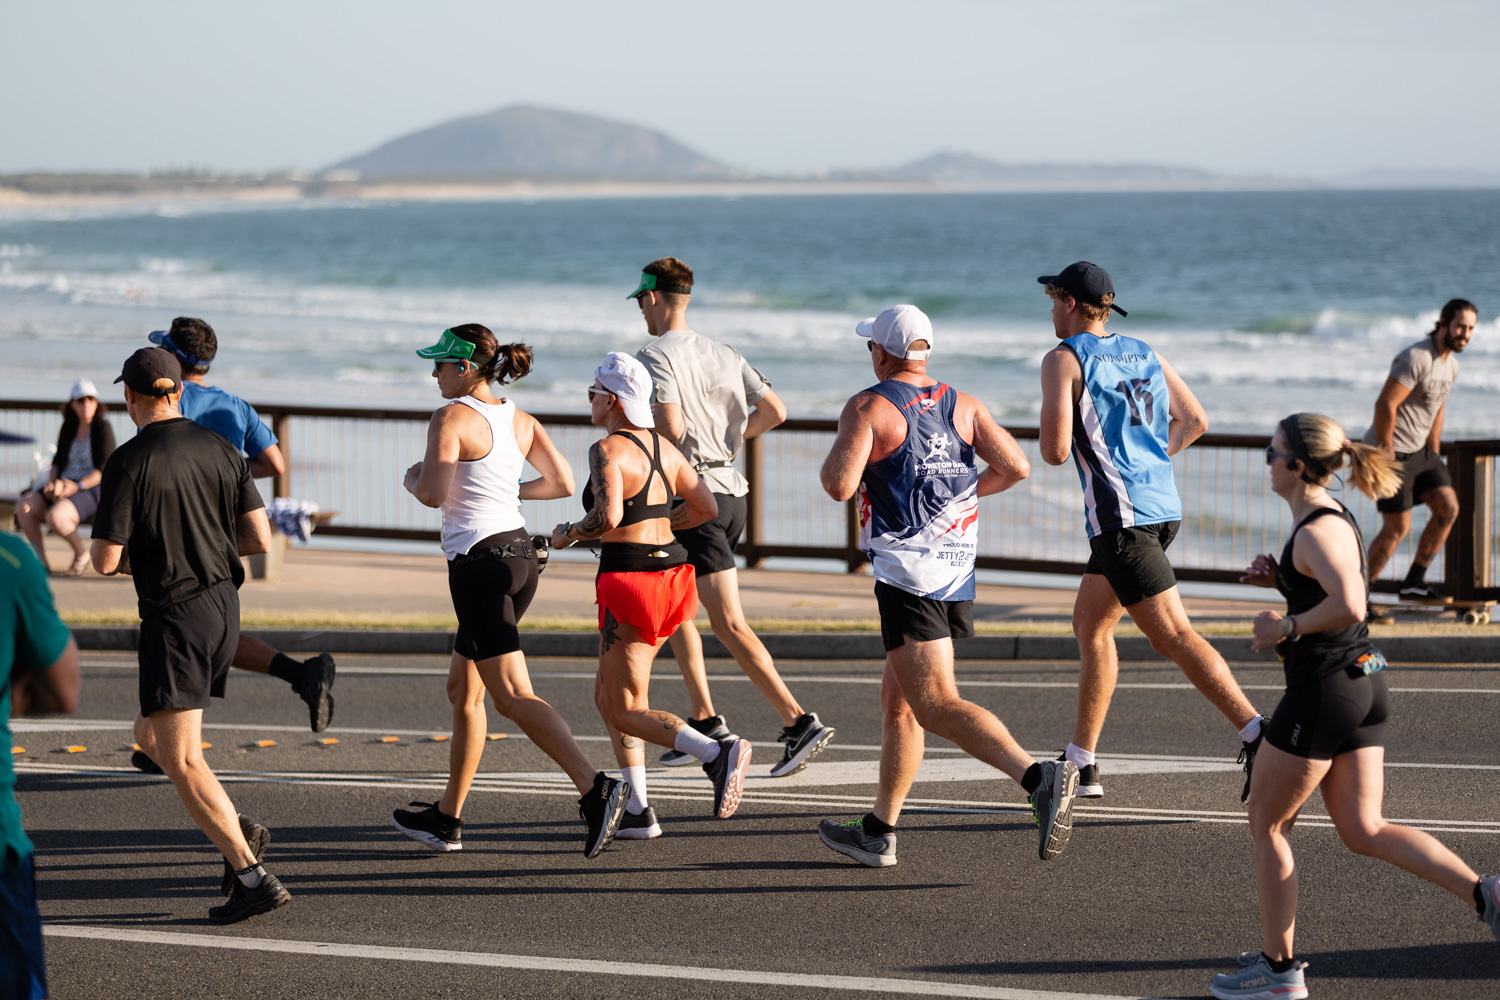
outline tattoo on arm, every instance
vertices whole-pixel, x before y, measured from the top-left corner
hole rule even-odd
[[[687,528],[692,517],[692,507],[686,503],[682,503],[671,509],[669,521],[673,531],[679,531]]]
[[[605,512],[609,509],[610,496],[605,474],[605,470],[609,463],[601,443],[596,443],[590,450],[591,483],[594,496],[594,506],[581,520],[575,523],[573,532],[580,539],[595,538],[605,533]]]

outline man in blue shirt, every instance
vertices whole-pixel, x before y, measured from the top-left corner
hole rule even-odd
[[[0,997],[41,998],[47,996],[41,921],[36,899],[32,845],[22,829],[20,810],[13,793],[15,781],[11,759],[8,719],[13,715],[70,713],[77,708],[80,680],[78,652],[71,634],[56,613],[43,566],[22,538],[0,533],[0,745],[0,860]]]
[[[217,387],[206,386],[205,377],[217,352],[217,338],[210,325],[199,318],[177,317],[169,330],[150,333],[149,340],[174,354],[181,368],[182,392],[179,407],[181,415],[227,439],[244,453],[253,476],[260,478],[285,474],[285,460],[276,437],[250,403]],[[312,731],[323,732],[331,720],[334,708],[331,690],[335,675],[335,662],[327,652],[305,661],[296,661],[256,638],[241,634],[232,666],[255,672],[271,674],[289,683],[308,705]],[[132,761],[143,770],[155,772],[155,766],[146,755],[137,753]]]

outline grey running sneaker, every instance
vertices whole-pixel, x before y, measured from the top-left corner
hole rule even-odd
[[[1102,798],[1104,794],[1098,764],[1094,763],[1079,768],[1079,776],[1078,798]],[[1058,757],[1059,762],[1067,759],[1065,753]]]
[[[1495,937],[1500,940],[1500,876],[1491,876],[1480,880],[1480,893],[1484,900],[1484,911],[1481,918],[1490,928]]]
[[[1214,975],[1210,985],[1210,993],[1220,1000],[1301,1000],[1308,997],[1304,974],[1306,963],[1295,962],[1293,967],[1284,973],[1274,972],[1263,955],[1254,952],[1254,959],[1237,973]]]
[[[579,814],[586,826],[586,836],[584,850],[586,858],[592,859],[602,852],[615,835],[621,816],[630,797],[630,786],[628,782],[608,777],[604,772],[598,772],[591,790],[579,799]]]
[[[390,815],[393,827],[408,837],[435,850],[445,852],[462,850],[461,835],[462,820],[439,812],[438,803],[424,803],[412,801],[409,805],[424,807],[419,811],[397,809]]]
[[[751,759],[752,747],[748,740],[737,738],[719,741],[720,752],[713,762],[702,764],[704,772],[712,779],[714,790],[714,814],[721,819],[726,819],[734,814],[742,798],[744,778]]]
[[[1042,771],[1041,782],[1030,797],[1032,813],[1040,831],[1039,856],[1042,860],[1050,860],[1058,856],[1066,847],[1071,835],[1073,809],[1079,782],[1079,771],[1071,761],[1038,761]]]
[[[1235,762],[1243,765],[1245,776],[1245,781],[1242,791],[1241,800],[1242,804],[1247,802],[1250,795],[1252,771],[1256,755],[1263,742],[1267,726],[1271,719],[1261,716],[1261,731],[1255,740],[1250,742],[1242,742],[1242,748]]]
[[[835,728],[822,725],[816,713],[806,713],[798,718],[792,727],[784,727],[777,741],[785,744],[783,758],[770,769],[770,777],[781,777],[795,774],[807,766],[808,762],[828,745],[835,735]]]
[[[694,730],[707,737],[719,741],[738,738],[727,726],[725,718],[720,714],[700,720],[687,720],[687,724]],[[662,765],[670,767],[682,766],[697,761],[693,756],[674,749],[666,752],[658,759]]]
[[[870,837],[865,834],[861,817],[851,821],[839,822],[827,819],[821,820],[818,829],[820,838],[826,846],[853,859],[868,867],[888,867],[897,864],[896,846],[897,838],[895,831],[879,837]]]
[[[271,839],[269,830],[260,824],[239,813],[238,819],[242,834],[252,854],[254,862],[260,864]],[[221,882],[221,894],[227,897],[231,895],[236,879],[233,866],[226,859],[224,863],[224,872]]]
[[[267,873],[256,888],[248,888],[236,878],[228,902],[209,909],[209,918],[213,923],[222,924],[234,923],[272,910],[288,903],[292,897],[275,876]]]
[[[615,834],[615,840],[644,840],[653,839],[662,835],[662,831],[652,807],[648,807],[640,813],[634,814],[627,809],[622,815]]]
[[[331,721],[334,709],[334,704],[331,692],[335,677],[335,664],[333,658],[326,652],[303,662],[306,670],[298,692],[308,706],[310,715],[310,726],[313,732],[323,732]]]

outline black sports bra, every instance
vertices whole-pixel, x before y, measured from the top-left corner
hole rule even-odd
[[[653,443],[653,451],[647,451],[644,444],[633,435],[621,430],[609,436],[621,436],[635,444],[650,457],[650,468],[645,483],[637,494],[625,500],[622,519],[619,526],[631,525],[655,518],[668,518],[671,512],[671,489],[660,464],[659,436],[655,430],[650,431]],[[659,476],[667,492],[667,499],[656,505],[649,504],[648,499],[653,476]],[[581,500],[586,514],[596,505],[591,480],[585,484]]]

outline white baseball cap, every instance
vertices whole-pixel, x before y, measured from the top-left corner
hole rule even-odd
[[[73,385],[70,392],[70,400],[76,400],[87,397],[97,398],[98,394],[97,390],[93,382],[85,378],[80,378]]]
[[[894,357],[911,360],[925,360],[929,357],[934,341],[933,329],[929,318],[914,305],[902,304],[888,308],[875,317],[866,319],[857,324],[856,331],[859,336],[868,338]],[[910,350],[909,345],[920,340],[926,341],[929,347],[924,350]]]
[[[604,364],[596,368],[596,379],[601,386],[619,399],[626,419],[634,426],[645,429],[653,427],[651,404],[653,384],[647,369],[635,358],[622,352],[611,352],[607,356]]]

